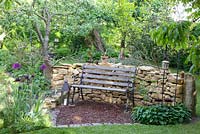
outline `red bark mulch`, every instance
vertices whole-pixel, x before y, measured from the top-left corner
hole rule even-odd
[[[125,112],[125,108],[124,105],[120,105],[114,104],[105,103],[90,101],[80,101],[74,106],[62,106],[58,107],[60,111],[60,112],[57,117],[57,125],[69,125],[74,124],[101,123],[118,123],[122,124],[127,123],[131,123],[131,116],[129,111],[129,113]]]

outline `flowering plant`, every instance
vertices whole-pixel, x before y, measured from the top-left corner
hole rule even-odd
[[[20,69],[21,67],[21,63],[20,65],[17,61],[17,63],[12,64],[12,68],[15,69]]]
[[[33,68],[28,69],[24,67],[19,63],[17,62],[13,64],[12,63],[12,67],[15,78],[14,84],[10,84],[11,90],[10,88],[8,93],[7,91],[4,99],[5,107],[3,110],[3,112],[4,126],[12,128],[15,132],[19,132],[28,131],[36,129],[45,127],[50,125],[48,116],[44,110],[43,105],[45,97],[45,90],[43,89],[47,89],[48,85],[41,71],[43,71],[46,69],[44,63],[40,66],[36,66],[37,68],[38,69],[32,70]],[[30,74],[27,74],[28,71],[25,71],[25,69],[30,70],[31,69]],[[26,73],[25,75],[24,72],[26,72]]]
[[[40,66],[40,70],[45,71],[43,70],[47,69],[46,63],[45,65],[44,63]]]

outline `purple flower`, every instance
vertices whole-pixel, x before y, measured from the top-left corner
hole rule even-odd
[[[40,66],[40,70],[45,70],[47,67],[44,63]]]
[[[17,63],[13,63],[15,64],[12,64],[12,68],[15,69],[20,69],[21,68],[21,64]]]

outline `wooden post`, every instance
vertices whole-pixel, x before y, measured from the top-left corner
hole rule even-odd
[[[190,74],[185,74],[185,84],[184,99],[184,103],[186,107],[192,111],[192,116],[195,116],[196,114],[196,95],[195,82],[195,78]]]

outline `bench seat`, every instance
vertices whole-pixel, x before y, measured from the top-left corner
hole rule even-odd
[[[115,88],[111,88],[103,87],[88,85],[74,85],[74,84],[70,86],[80,88],[87,89],[91,89],[104,90],[112,91],[123,92],[127,92],[127,90],[123,89]]]

